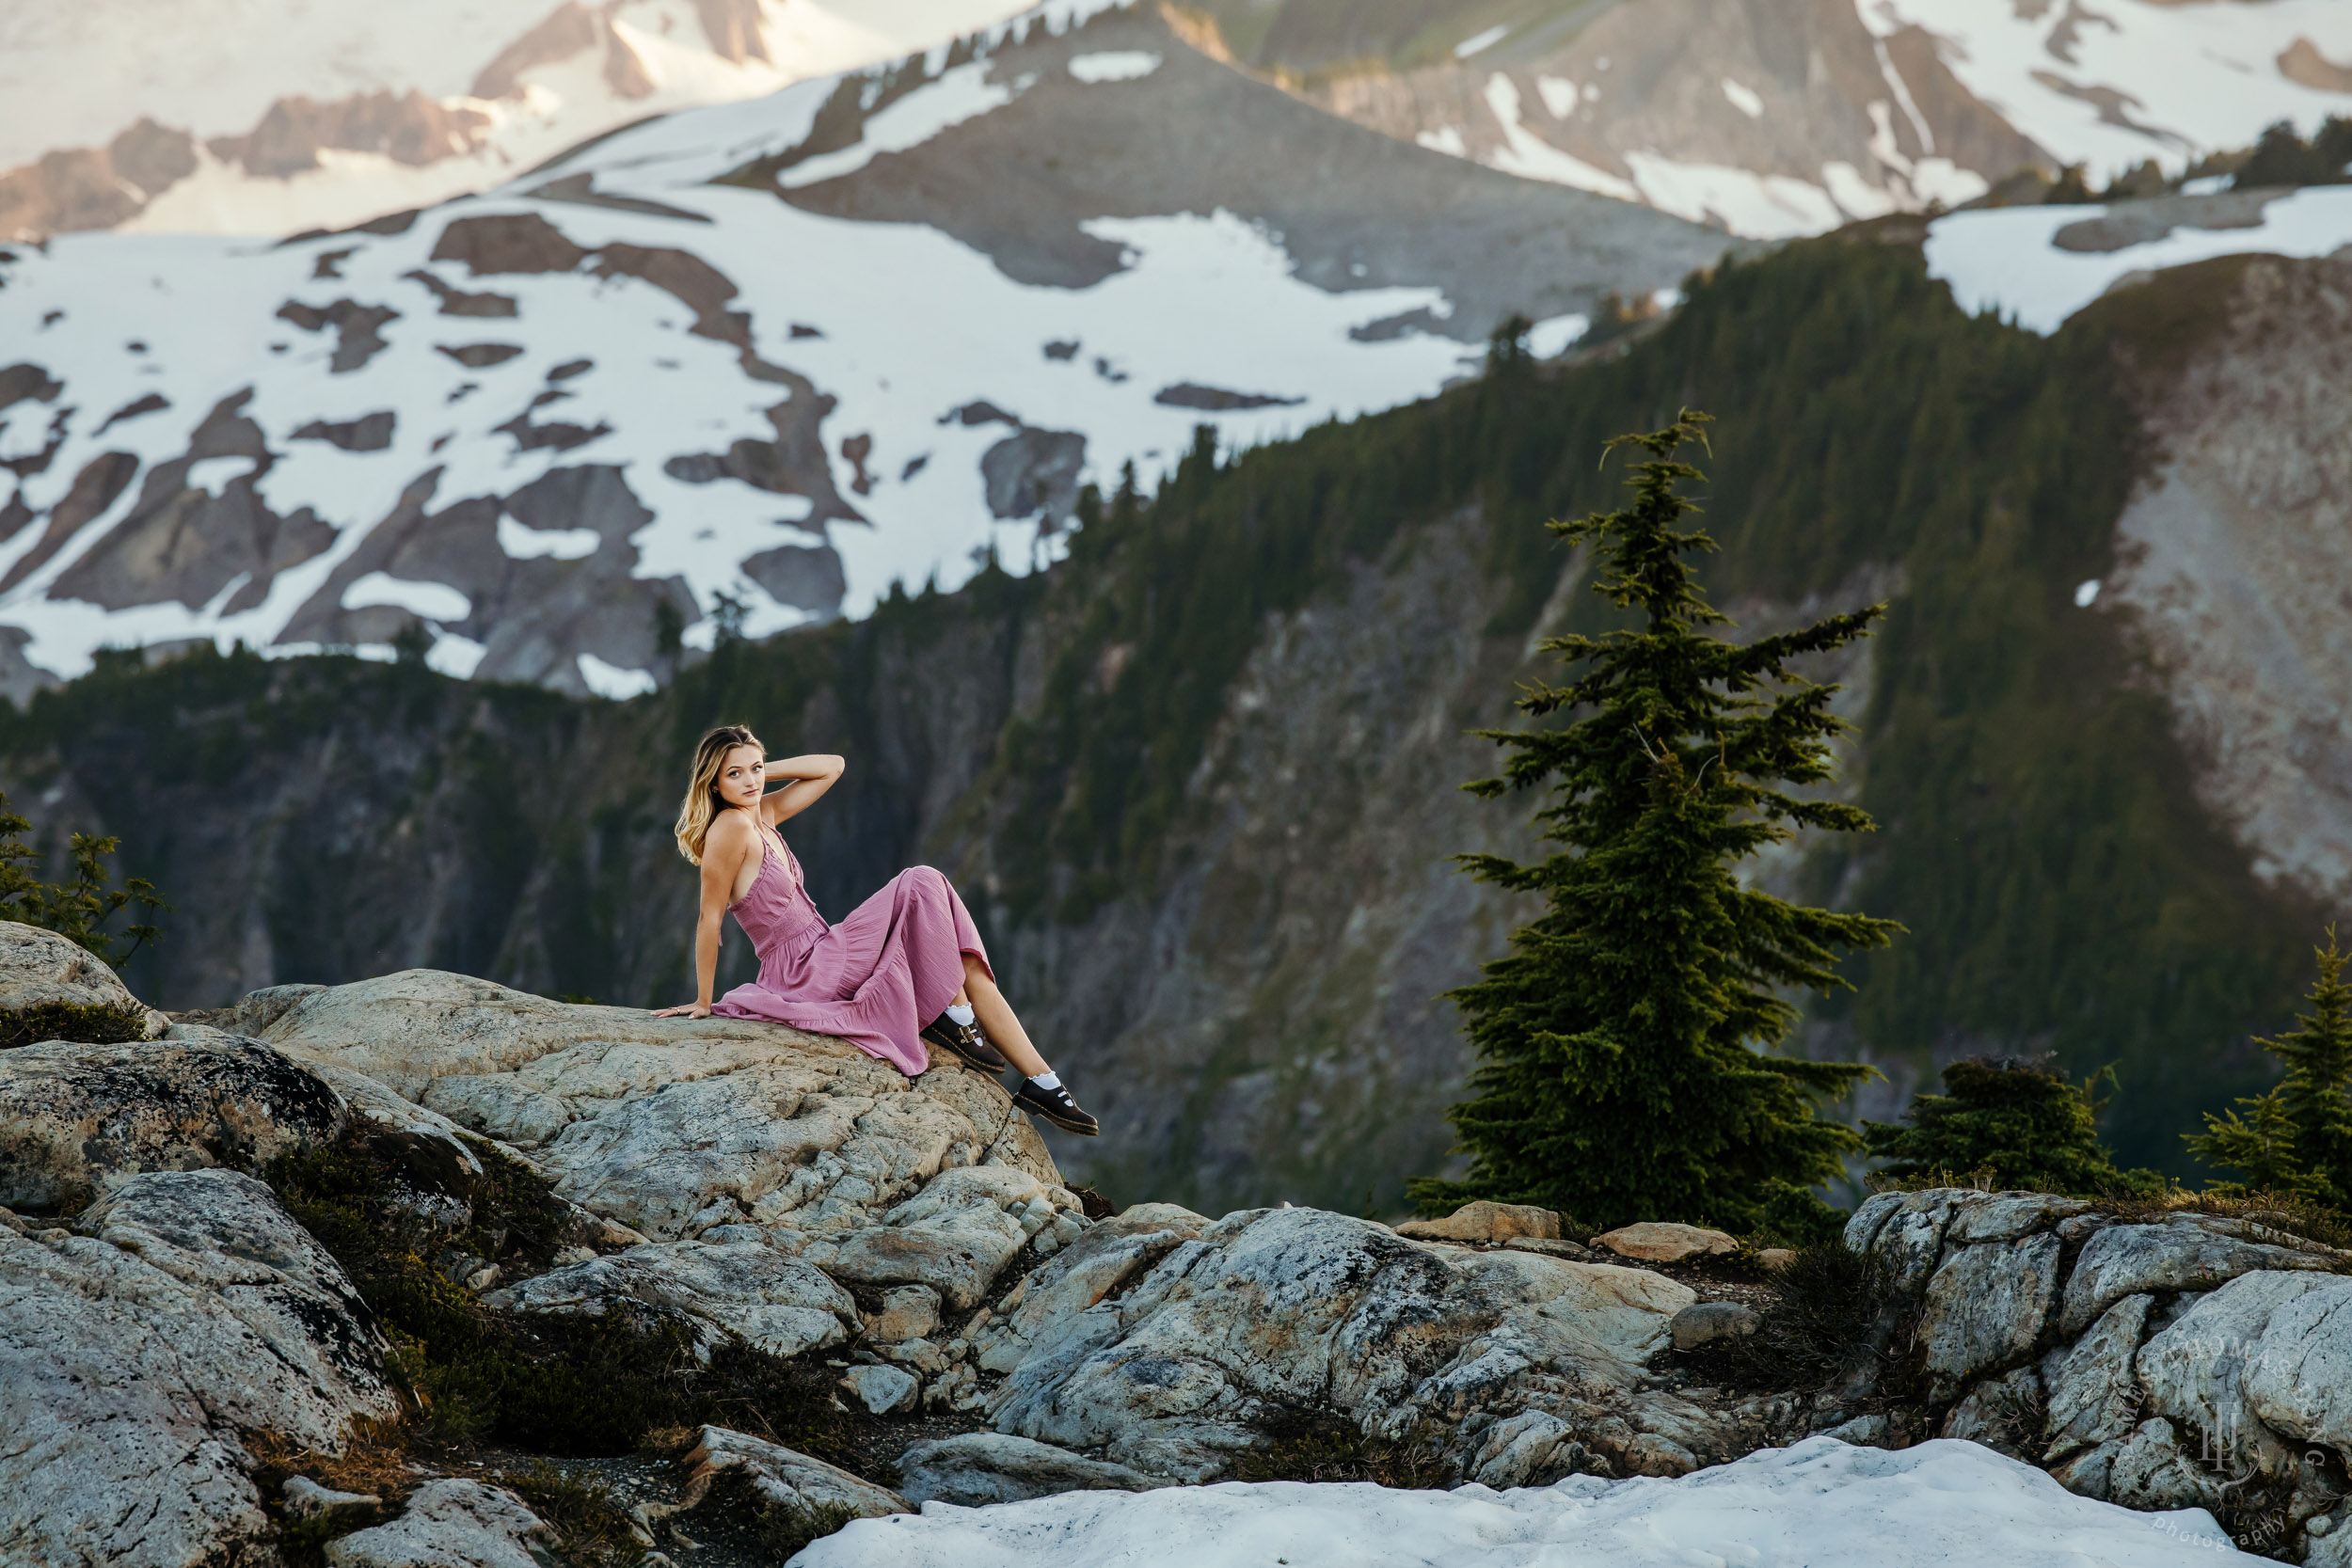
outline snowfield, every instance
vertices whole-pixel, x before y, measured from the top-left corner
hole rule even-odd
[[[2198,227],[2195,198],[2170,203],[2182,215],[2162,236],[2107,250],[2075,250],[2058,243],[2067,230],[2133,208],[2033,206],[1954,214],[1931,223],[1926,253],[1931,276],[1947,281],[1959,305],[1973,313],[1994,312],[2020,326],[2046,335],[2113,286],[2148,273],[2225,255],[2269,254],[2299,258],[2323,257],[2352,244],[2352,186],[2328,186],[2280,193],[2262,204],[2259,222],[2231,227]],[[2216,206],[2227,198],[2204,198],[2203,205]]]
[[[1390,1491],[1371,1484],[1233,1483],[1141,1493],[1087,1492],[974,1510],[931,1502],[920,1513],[855,1522],[793,1559],[796,1568],[2199,1568],[2244,1558],[2204,1510],[2146,1514],[2073,1496],[2043,1473],[1972,1443],[1938,1439],[1895,1453],[1819,1437],[1677,1480],[1570,1478],[1552,1487],[1498,1492],[1473,1483],[1447,1492]]]

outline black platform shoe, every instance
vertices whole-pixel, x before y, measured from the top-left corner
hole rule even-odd
[[[1098,1120],[1079,1107],[1065,1085],[1043,1090],[1032,1081],[1025,1078],[1012,1099],[1015,1108],[1041,1117],[1067,1132],[1085,1136],[1099,1136],[1100,1129]]]
[[[993,1048],[976,1026],[958,1023],[945,1013],[919,1031],[926,1043],[951,1053],[968,1066],[990,1074],[999,1073],[1009,1066],[1007,1059]]]

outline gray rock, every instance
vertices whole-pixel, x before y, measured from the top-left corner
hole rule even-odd
[[[1026,1180],[1023,1196],[1048,1191],[1057,1210],[1076,1211],[1042,1142],[999,1085],[977,1073],[935,1070],[912,1081],[843,1042],[755,1021],[659,1019],[634,1008],[567,1006],[464,976],[419,970],[304,993],[278,1010],[263,1037],[297,1058],[362,1072],[410,1103],[484,1135],[524,1144],[564,1197],[654,1241],[689,1240],[719,1227],[755,1224],[793,1250],[909,1220],[884,1218],[943,1172],[977,1165],[1009,1170]],[[986,1241],[970,1260],[935,1256],[930,1262],[978,1277],[997,1243]],[[884,1283],[932,1282],[911,1262],[893,1279],[888,1259],[872,1259],[866,1271]],[[971,1241],[998,1228],[976,1214]]]
[[[1891,1418],[1883,1414],[1867,1414],[1852,1418],[1827,1429],[1818,1434],[1858,1447],[1885,1447],[1894,1435],[1895,1428]]]
[[[1694,1305],[1677,1313],[1671,1322],[1672,1342],[1676,1350],[1688,1351],[1713,1341],[1754,1335],[1762,1319],[1754,1308],[1733,1302],[1710,1302]]]
[[[1060,1278],[1069,1294],[1043,1321],[997,1393],[993,1413],[997,1428],[1073,1449],[1097,1449],[1137,1470],[1193,1481],[1215,1477],[1283,1410],[1325,1407],[1359,1420],[1368,1432],[1402,1433],[1427,1420],[1451,1425],[1474,1412],[1517,1415],[1539,1386],[1577,1403],[1580,1418],[1603,1422],[1602,1404],[1632,1405],[1646,1359],[1668,1341],[1670,1318],[1694,1299],[1690,1289],[1648,1272],[1507,1251],[1478,1253],[1413,1243],[1369,1223],[1310,1209],[1242,1212],[1175,1246],[1122,1293],[1073,1313],[1083,1264]],[[1645,1427],[1618,1414],[1603,1447],[1613,1464],[1669,1463],[1706,1440],[1702,1413],[1658,1401]],[[1105,1274],[1126,1266],[1104,1250]]]
[[[1076,1243],[1027,1276],[1005,1300],[1005,1315],[973,1333],[972,1341],[979,1367],[990,1371],[1009,1372],[1033,1354],[1068,1356],[1089,1351],[1117,1330],[1117,1308],[1089,1321],[1087,1315],[1113,1293],[1153,1266],[1184,1242],[1196,1238],[1210,1225],[1203,1217],[1177,1209],[1167,1220],[1141,1211],[1174,1206],[1139,1206],[1093,1227]]]
[[[86,1006],[141,1006],[111,967],[72,940],[43,928],[10,921],[0,921],[0,1010],[16,1010],[45,1004]],[[149,1037],[161,1033],[169,1020],[150,1009]]]
[[[2028,1464],[2038,1450],[2044,1419],[2042,1390],[2035,1368],[2026,1365],[1981,1382],[1950,1409],[1941,1433],[1945,1438],[1973,1441]]]
[[[2221,1479],[2207,1472],[2182,1446],[2172,1422],[2159,1417],[2145,1420],[2125,1436],[2087,1450],[2050,1471],[2054,1479],[2074,1493],[2140,1510],[2169,1510],[2194,1507],[2213,1509],[2227,1499],[2227,1488]]]
[[[905,1498],[817,1458],[724,1428],[706,1425],[699,1433],[697,1446],[683,1460],[691,1467],[688,1484],[676,1504],[648,1506],[641,1512],[649,1520],[667,1518],[700,1506],[717,1479],[730,1475],[741,1477],[762,1502],[798,1513],[842,1509],[853,1519],[912,1512]]]
[[[1077,1491],[1101,1490],[1142,1491],[1170,1484],[1123,1465],[1089,1459],[1057,1447],[1019,1436],[992,1433],[975,1433],[913,1445],[899,1460],[902,1496],[914,1507],[934,1500],[963,1506],[982,1506]]]
[[[1594,1237],[1593,1245],[1625,1258],[1645,1261],[1675,1262],[1692,1257],[1727,1255],[1737,1250],[1737,1239],[1720,1230],[1672,1222],[1639,1222]]]
[[[1940,1402],[1950,1399],[1963,1384],[1983,1372],[2010,1366],[2031,1354],[2056,1298],[2062,1244],[2056,1236],[2044,1234],[2009,1244],[1991,1243],[1950,1250],[1927,1285],[1919,1334],[1926,1350],[1922,1364],[1932,1379],[1931,1398]]]
[[[772,1354],[787,1357],[846,1341],[858,1321],[855,1300],[822,1271],[756,1242],[719,1245],[682,1242],[650,1243],[549,1271],[485,1297],[486,1305],[523,1312],[600,1316],[619,1301],[630,1301],[681,1317],[692,1324],[706,1345],[730,1333]]]
[[[2012,1241],[2051,1227],[2070,1217],[2086,1212],[2091,1206],[2082,1199],[2035,1193],[1998,1193],[1963,1211],[1951,1225],[1947,1239],[1948,1243],[1961,1244]]]
[[[2272,1430],[2296,1443],[2327,1445],[2341,1458],[2352,1461],[2352,1278],[2331,1275],[2312,1280],[2310,1289],[2282,1299],[2271,1313],[2245,1372],[2244,1390],[2249,1412]]]
[[[2080,1333],[2113,1303],[2126,1295],[2153,1291],[2207,1290],[2258,1270],[2328,1270],[2338,1265],[2337,1256],[2323,1248],[2282,1245],[2245,1238],[2242,1226],[2202,1215],[2184,1215],[2159,1224],[2113,1226],[2100,1230],[2084,1244],[2065,1290],[2061,1329],[2069,1338]]]
[[[347,1107],[319,1077],[274,1051],[246,1039],[221,1036],[202,1044],[167,1041],[105,1045],[43,1043],[0,1052],[0,1205],[44,1210],[87,1196],[109,1177],[143,1171],[208,1168],[227,1163],[258,1163],[333,1138],[346,1123]]]
[[[1014,1168],[984,1165],[947,1170],[930,1180],[917,1195],[881,1216],[884,1223],[809,1243],[804,1255],[838,1277],[866,1284],[923,1284],[937,1290],[948,1307],[959,1312],[975,1307],[1030,1238],[1029,1222],[1083,1212],[1075,1196]]]
[[[2135,1364],[2153,1297],[2139,1293],[2114,1303],[2066,1354],[2050,1381],[2046,1418],[2047,1447],[2042,1462],[2055,1463],[2087,1447],[2121,1440],[2137,1423],[2141,1397]]]
[[[925,1285],[912,1285],[894,1288],[885,1292],[883,1310],[866,1319],[866,1338],[877,1344],[897,1344],[927,1338],[940,1326],[940,1292]]]
[[[513,1494],[467,1480],[442,1479],[418,1488],[398,1519],[328,1542],[324,1552],[330,1568],[540,1568],[544,1559],[532,1550],[535,1543],[552,1541],[555,1533]]]
[[[1917,1192],[1876,1195],[1859,1207],[1846,1227],[1847,1245],[1877,1254],[1890,1269],[1892,1288],[1904,1296],[1918,1291],[1927,1283],[1941,1256],[1947,1230],[1958,1216],[1988,1200],[1989,1196],[1971,1189],[1930,1189]]]
[[[874,1415],[887,1415],[913,1408],[920,1392],[919,1379],[896,1367],[874,1365],[860,1365],[850,1368],[841,1380],[844,1386]]]
[[[1479,1442],[1463,1469],[1463,1480],[1502,1489],[1549,1484],[1589,1464],[1589,1455],[1569,1422],[1549,1412],[1528,1410],[1501,1420],[1480,1434]]]
[[[1409,1221],[1395,1227],[1397,1233],[1409,1238],[1502,1243],[1516,1237],[1558,1241],[1561,1234],[1559,1217],[1555,1212],[1533,1206],[1503,1204],[1481,1200],[1461,1206],[1444,1219]]]
[[[393,1419],[399,1407],[383,1376],[383,1343],[342,1272],[257,1180],[229,1171],[132,1174],[81,1217],[84,1234],[0,1232],[0,1557],[36,1563],[98,1561],[132,1566],[260,1560],[275,1531],[247,1476],[242,1433],[274,1432],[297,1446],[339,1453],[354,1418]]]
[[[286,1481],[281,1491],[286,1513],[298,1518],[313,1518],[353,1514],[370,1514],[382,1506],[380,1497],[374,1495],[350,1493],[326,1488],[307,1476],[295,1475]]]

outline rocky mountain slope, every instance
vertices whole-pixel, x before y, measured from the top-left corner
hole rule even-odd
[[[2286,118],[2308,133],[2328,115],[2352,112],[2352,17],[2325,0],[2003,5],[1995,0],[1461,0],[1438,6],[1367,6],[1344,0],[1198,0],[1184,8],[1204,43],[1338,116],[1520,176],[1607,194],[1760,239],[1820,232],[1857,219],[1971,200],[2022,169],[2080,166],[2099,184],[2149,162],[2175,175],[2205,155],[2249,145],[2266,124]]]
[[[87,234],[0,254],[0,622],[19,649],[12,688],[83,670],[96,647],[205,640],[282,649],[354,644],[385,656],[403,630],[426,638],[436,669],[622,696],[667,678],[682,647],[707,648],[723,594],[739,603],[752,635],[868,608],[897,581],[961,583],[992,550],[1017,571],[1057,555],[1079,483],[1172,465],[1201,420],[1239,445],[1423,396],[1474,369],[1493,324],[1525,310],[1555,349],[1577,337],[1610,293],[1653,293],[1724,253],[1723,236],[1660,214],[1463,165],[1330,119],[1186,47],[1153,8],[1064,5],[880,74],[808,83],[757,102],[675,117],[614,136],[496,196],[298,244]]]
[[[2319,1565],[2336,1561],[2348,1433],[2323,1371],[2344,1357],[2347,1255],[2279,1219],[2188,1208],[2137,1213],[2045,1194],[1936,1190],[1876,1195],[1852,1212],[1839,1252],[1764,1253],[1691,1225],[1647,1222],[1578,1241],[1549,1211],[1487,1204],[1401,1227],[1287,1205],[1210,1217],[1166,1202],[1110,1209],[1063,1185],[1052,1155],[996,1085],[950,1063],[909,1081],[842,1044],[782,1028],[555,1004],[453,974],[415,970],[344,988],[277,987],[141,1040],[0,1050],[0,1550],[41,1560],[86,1548],[129,1567],[264,1560],[298,1544],[342,1565],[590,1558],[598,1542],[681,1546],[747,1514],[794,1544],[843,1530],[805,1561],[934,1560],[1077,1511],[1113,1537],[1158,1519],[1178,1562],[1225,1561],[1179,1522],[1200,1507],[1171,1489],[1379,1465],[1407,1485],[1508,1489],[1425,1494],[1428,1506],[1502,1505],[1485,1540],[1616,1544],[1622,1528],[1693,1545],[1795,1538],[1946,1568],[1994,1541],[2097,1545],[2103,1560],[2169,1568],[2232,1541]],[[125,1007],[131,997],[55,934],[0,924],[1,1004],[33,994]],[[609,1394],[729,1376],[747,1433],[706,1418],[670,1433]],[[683,1456],[666,1475],[639,1461],[637,1500],[514,1465],[520,1456],[626,1463],[641,1445]],[[1271,1496],[1305,1516],[1381,1497],[1378,1488],[1288,1487]],[[1262,1492],[1243,1485],[1204,1506],[1245,1516]],[[376,1204],[374,1228],[321,1194]],[[485,1473],[484,1437],[508,1445],[502,1470]],[[893,1528],[925,1500],[962,1504]],[[451,1424],[470,1397],[487,1426]],[[1921,1511],[1958,1487],[1960,1512]]]
[[[1431,402],[1235,457],[1197,451],[1154,498],[1106,500],[1049,573],[982,572],[958,593],[885,598],[866,621],[720,647],[653,698],[620,705],[345,659],[126,658],[0,722],[0,787],[44,826],[121,833],[126,863],[186,906],[134,978],[172,1006],[221,1005],[246,989],[436,966],[555,994],[658,1006],[683,995],[692,883],[667,838],[678,758],[707,721],[749,719],[774,748],[840,751],[850,776],[793,833],[821,909],[840,912],[907,863],[940,864],[971,900],[1017,1004],[1112,1132],[1071,1168],[1118,1196],[1150,1192],[1208,1209],[1286,1198],[1378,1213],[1446,1156],[1442,1119],[1466,1067],[1445,991],[1497,952],[1519,912],[1449,867],[1454,852],[1522,847],[1523,816],[1459,793],[1492,759],[1465,731],[1501,721],[1539,631],[1601,624],[1540,522],[1614,502],[1599,444],[1701,395],[1717,415],[1708,520],[1725,548],[1706,568],[1715,594],[1749,629],[1886,597],[1888,629],[1839,672],[1859,732],[1845,783],[1883,829],[1845,861],[1796,847],[1762,873],[1906,924],[1906,939],[1854,968],[1859,992],[1815,1007],[1801,1048],[1874,1061],[1890,1078],[1851,1110],[1885,1120],[1955,1055],[2050,1049],[2075,1074],[2115,1062],[2124,1083],[2106,1127],[2127,1162],[2185,1170],[2178,1135],[2265,1071],[2249,1038],[2286,1020],[2328,903],[2326,754],[2263,738],[2298,734],[2296,685],[2259,679],[2235,718],[2261,745],[2208,751],[2198,715],[2266,648],[2260,598],[2218,594],[2192,625],[2215,659],[2142,616],[2125,521],[2159,485],[2151,429],[2205,474],[2199,420],[2271,419],[2284,445],[2324,451],[2339,417],[2321,375],[2290,404],[2189,395],[2279,333],[2325,366],[2341,261],[2215,258],[2098,294],[2142,252],[2264,232],[2185,228],[2137,242],[2123,216],[2035,209],[1969,218],[2040,223],[2044,254],[2084,268],[2050,335],[1961,311],[1950,290],[1998,297],[2026,242],[1947,250],[1950,219],[1804,245],[1718,274],[1653,333],[1561,367],[1520,366]],[[2326,204],[2318,192],[2253,203],[2270,218]],[[2285,552],[2233,557],[2235,572],[2287,570]]]
[[[792,82],[893,59],[1002,19],[1017,0],[637,0],[412,4],[391,8],[262,0],[96,0],[65,8],[11,8],[0,29],[0,242],[96,229],[268,235],[344,227],[503,183],[580,142],[662,112],[765,95]]]

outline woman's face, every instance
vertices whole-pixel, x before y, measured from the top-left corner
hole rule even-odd
[[[718,795],[724,805],[746,808],[755,807],[765,792],[764,753],[758,747],[738,745],[730,751],[723,762],[716,785]]]

